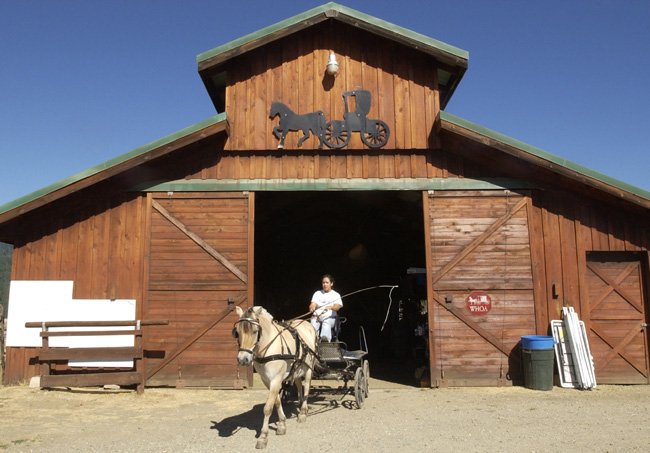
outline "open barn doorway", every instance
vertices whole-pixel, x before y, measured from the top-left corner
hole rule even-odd
[[[313,291],[320,289],[321,274],[331,273],[335,280],[335,288],[343,297],[344,307],[340,313],[347,321],[342,328],[341,338],[352,350],[359,347],[359,326],[363,326],[366,334],[373,377],[404,384],[417,384],[416,375],[418,370],[428,368],[426,361],[426,339],[415,332],[426,333],[426,289],[424,275],[412,270],[425,268],[422,196],[421,192],[401,191],[305,192],[256,192],[255,221],[255,304],[264,306],[278,319],[289,319],[306,314]],[[390,285],[400,285],[392,291],[385,287],[349,294],[363,289]]]

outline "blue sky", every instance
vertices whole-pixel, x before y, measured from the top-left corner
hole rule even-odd
[[[214,115],[214,109],[198,75],[195,56],[202,52],[326,2],[322,1],[214,1],[196,0],[170,1],[63,1],[5,0],[0,3],[0,205]],[[646,190],[650,190],[650,88],[650,0],[441,1],[431,0],[346,0],[342,4],[469,51],[469,68],[446,110],[454,114]]]

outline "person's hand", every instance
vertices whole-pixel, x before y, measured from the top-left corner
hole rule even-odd
[[[330,317],[331,315],[331,310],[328,308],[323,308],[325,307],[317,309],[314,313],[317,317],[318,321],[321,321]]]

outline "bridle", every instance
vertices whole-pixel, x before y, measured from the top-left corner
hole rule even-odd
[[[264,354],[278,336],[279,337],[285,330],[290,332],[296,343],[295,348],[295,353],[285,353],[275,354],[268,356],[260,356],[256,357],[255,351],[258,347],[262,332],[262,327],[258,319],[253,316],[252,307],[244,313],[240,319],[235,322],[232,331],[232,336],[237,339],[239,348],[237,352],[245,352],[253,355],[255,363],[264,363],[279,360],[293,360],[292,370],[300,363],[304,361],[304,354],[310,352],[316,356],[316,352],[309,348],[300,337],[294,328],[283,322],[277,323],[282,329],[278,329],[277,336],[271,340],[257,354]],[[257,328],[257,337],[251,349],[242,348],[237,327],[241,323],[247,323]],[[283,348],[287,346],[285,340],[282,338]],[[276,320],[272,322],[276,325]]]
[[[249,317],[250,310],[245,313],[245,315],[233,324],[234,326],[232,332],[232,336],[237,339],[238,345],[239,347],[238,352],[246,352],[254,355],[254,350],[259,342],[261,336],[261,332],[262,328],[258,320],[250,316]],[[237,330],[237,325],[244,322],[246,322],[252,325],[257,327],[257,338],[252,348],[253,349],[242,348],[240,344],[238,331]]]

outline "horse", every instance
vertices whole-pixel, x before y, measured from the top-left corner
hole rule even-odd
[[[278,126],[274,127],[273,134],[281,141],[278,145],[278,149],[283,149],[286,136],[290,131],[302,131],[303,135],[297,142],[299,148],[305,140],[309,137],[311,131],[319,140],[319,149],[323,149],[324,137],[326,122],[324,114],[320,111],[299,115],[292,111],[289,107],[282,103],[277,101],[272,103],[269,116],[272,120],[276,116],[280,116],[280,121]]]
[[[237,357],[238,365],[247,366],[253,365],[265,386],[270,390],[264,408],[264,419],[261,433],[256,445],[258,449],[266,448],[268,439],[269,421],[274,405],[279,419],[276,434],[281,435],[286,434],[286,417],[282,407],[280,393],[283,383],[293,383],[297,389],[299,409],[298,422],[305,422],[308,410],[307,399],[309,395],[313,368],[316,358],[317,333],[310,322],[303,320],[295,320],[288,322],[277,322],[263,307],[254,306],[245,311],[237,305],[236,312],[239,317],[233,328],[233,335],[237,340],[239,346]]]

